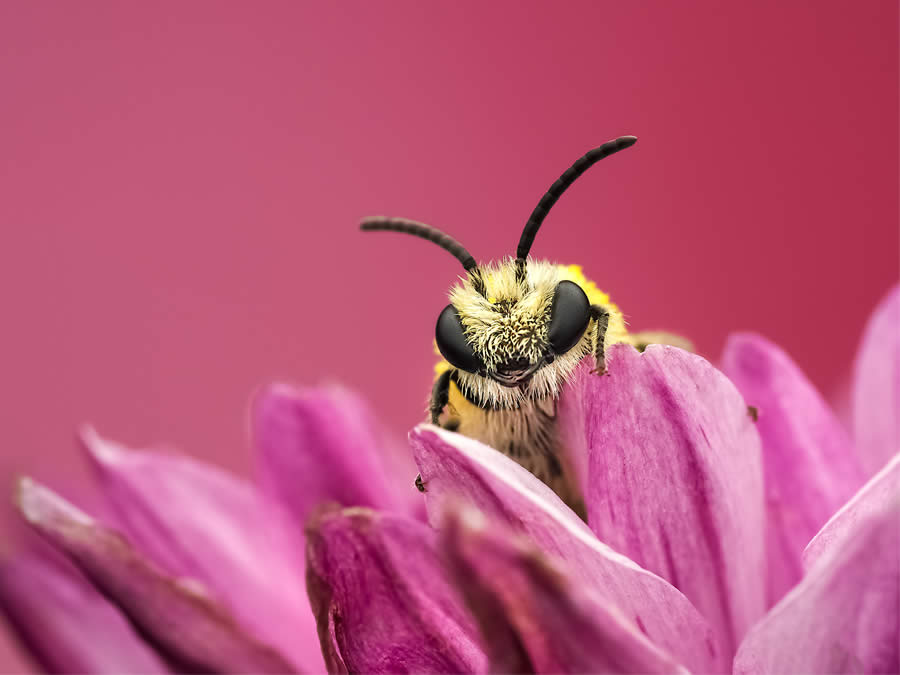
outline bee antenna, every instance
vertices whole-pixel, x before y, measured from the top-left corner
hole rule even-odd
[[[623,136],[591,150],[579,159],[556,180],[544,195],[535,208],[526,224],[519,241],[516,256],[517,268],[521,277],[524,278],[524,271],[527,257],[537,232],[550,210],[564,192],[588,169],[602,159],[608,156],[633,145],[638,139],[634,136]]]
[[[442,248],[448,251],[459,260],[468,272],[478,267],[473,256],[455,239],[433,227],[422,223],[406,219],[377,216],[363,219],[360,224],[360,229],[364,231],[396,231],[419,237],[435,243]]]
[[[364,218],[360,224],[360,229],[364,231],[392,231],[404,233],[419,237],[432,242],[451,253],[455,258],[461,262],[464,268],[469,274],[473,284],[478,292],[484,296],[484,285],[475,258],[457,240],[433,227],[419,222],[401,218],[395,218],[380,216]]]

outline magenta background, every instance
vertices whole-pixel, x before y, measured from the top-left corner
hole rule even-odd
[[[419,219],[447,229],[483,260],[509,254],[531,209],[558,174],[591,146],[627,132],[640,137],[636,147],[595,167],[559,202],[533,247],[535,256],[578,263],[620,304],[636,328],[667,328],[693,337],[703,353],[716,358],[727,332],[754,329],[782,343],[827,393],[843,386],[865,316],[898,275],[898,10],[896,2],[660,2],[631,3],[345,3],[333,6],[290,3],[3,3],[0,7],[0,287],[3,316],[0,361],[4,439],[0,475],[4,485],[16,471],[77,484],[87,476],[71,438],[78,424],[91,420],[102,433],[138,446],[163,441],[244,474],[251,470],[244,409],[251,390],[272,377],[308,383],[339,379],[365,393],[398,435],[420,420],[431,377],[433,324],[460,267],[438,248],[396,235],[362,235],[355,228],[360,216],[383,213]],[[0,666],[22,664],[9,652]]]

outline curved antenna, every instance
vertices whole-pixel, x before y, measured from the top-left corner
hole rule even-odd
[[[535,208],[526,224],[519,241],[516,254],[518,267],[523,277],[525,262],[538,230],[550,210],[567,188],[595,163],[608,156],[633,145],[638,139],[633,136],[623,136],[591,150],[578,160],[557,179],[541,199]]]
[[[455,239],[437,229],[425,224],[407,219],[378,216],[363,219],[360,224],[360,229],[364,231],[393,231],[405,233],[431,241],[449,252],[462,263],[463,267],[469,272],[477,269],[477,264],[473,256]]]

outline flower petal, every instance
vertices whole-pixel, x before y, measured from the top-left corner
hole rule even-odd
[[[105,440],[89,429],[81,437],[99,474],[101,485],[121,528],[137,549],[171,575],[198,579],[253,633],[279,650],[301,670],[322,670],[323,664],[316,640],[314,619],[310,610],[303,579],[302,541],[292,539],[283,515],[275,505],[266,502],[251,484],[242,482],[218,469],[184,457],[160,453],[131,451]],[[294,526],[296,538],[303,539],[299,526]]]
[[[856,499],[856,520],[840,515],[823,528],[821,548],[803,580],[748,634],[735,659],[735,673],[900,673],[900,493],[894,480],[892,490],[879,489],[871,484]],[[882,474],[880,480],[897,476],[896,466]]]
[[[599,541],[576,514],[569,509],[551,489],[515,462],[493,449],[467,437],[429,425],[421,425],[410,434],[415,458],[424,481],[426,505],[432,524],[439,524],[442,516],[456,499],[476,506],[489,518],[507,524],[514,531],[527,534],[541,551],[551,557],[564,560],[575,579],[589,588],[606,603],[616,607],[657,645],[694,672],[723,672],[730,664],[730,655],[724,652],[706,621],[683,595],[664,580],[645,570]]]
[[[878,306],[869,321],[857,356],[854,371],[853,408],[854,433],[859,456],[868,476],[879,470],[900,448],[900,285],[893,288]]]
[[[802,575],[801,553],[808,542],[827,520],[862,484],[863,476],[851,441],[827,404],[788,355],[766,339],[753,334],[734,334],[727,341],[722,360],[723,370],[733,381],[748,403],[759,410],[757,427],[762,440],[767,515],[768,573],[768,599],[771,606],[797,583]]]
[[[723,646],[731,655],[745,632],[764,612],[764,515],[759,438],[744,401],[729,380],[702,358],[673,347],[650,345],[643,354],[626,345],[614,345],[610,350],[608,378],[592,374],[585,363],[580,366],[560,398],[559,424],[570,451],[584,454],[590,459],[586,499],[589,525],[600,539],[681,590],[717,630]]]
[[[563,566],[545,556],[523,537],[514,539],[497,527],[489,527],[480,511],[468,509],[460,514],[450,514],[443,528],[443,543],[452,563],[454,576],[479,621],[491,658],[491,672],[582,673],[684,673],[688,672],[655,645],[614,606],[571,578]]]
[[[258,455],[263,486],[289,509],[298,522],[303,522],[318,504],[333,501],[345,506],[363,506],[401,513],[421,510],[421,501],[414,487],[415,475],[408,459],[406,476],[398,468],[402,461],[381,430],[365,402],[350,391],[336,387],[300,390],[280,383],[264,389],[255,397],[252,407],[252,420],[254,440]]]
[[[486,672],[486,658],[478,640],[478,630],[444,575],[443,560],[437,549],[434,532],[423,523],[404,517],[355,507],[321,513],[310,519],[307,538],[307,583],[329,672]]]
[[[803,551],[803,564],[807,570],[813,566],[817,560],[830,550],[846,545],[861,522],[872,515],[882,511],[893,497],[900,494],[900,452],[865,485],[857,493],[852,499],[833,515],[825,525],[812,539]]]
[[[123,673],[166,673],[170,670],[157,653],[135,631],[125,616],[65,561],[52,559],[45,555],[29,554],[4,563],[0,570],[0,605],[39,662],[50,672],[108,673],[112,675]]]
[[[28,479],[19,482],[18,505],[27,522],[57,548],[66,553],[98,588],[118,605],[142,631],[180,664],[192,670],[210,670],[220,672],[293,672],[292,666],[273,649],[259,642],[239,626],[225,609],[219,605],[194,581],[167,576],[137,553],[121,535],[102,526],[52,492]]]

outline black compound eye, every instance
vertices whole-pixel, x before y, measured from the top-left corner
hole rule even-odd
[[[552,303],[548,335],[551,350],[555,355],[560,355],[568,351],[578,343],[588,326],[591,318],[590,309],[590,303],[584,291],[574,282],[563,280],[557,285]]]
[[[439,316],[436,327],[436,340],[439,351],[452,365],[469,372],[476,373],[483,369],[483,365],[466,339],[459,315],[455,307],[451,304],[444,309]]]

